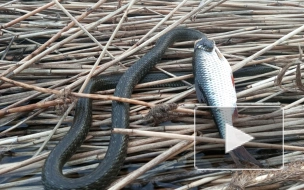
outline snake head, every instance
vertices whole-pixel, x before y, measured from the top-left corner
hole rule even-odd
[[[201,49],[208,52],[214,51],[213,50],[215,46],[215,42],[212,40],[207,39],[209,38],[202,38],[200,39],[195,42],[195,47],[193,48],[197,49],[195,48]]]

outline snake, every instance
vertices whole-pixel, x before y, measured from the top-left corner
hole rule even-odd
[[[45,189],[91,189],[106,189],[115,179],[119,172],[124,162],[127,152],[128,136],[123,134],[117,134],[111,133],[109,145],[105,157],[101,160],[96,168],[90,173],[78,178],[70,178],[63,175],[62,170],[64,165],[71,157],[81,145],[85,139],[91,126],[92,118],[92,100],[88,98],[79,98],[76,105],[74,118],[72,126],[67,133],[51,151],[46,160],[42,170],[42,183]],[[184,41],[197,40],[201,38],[206,38],[205,34],[197,30],[184,28],[177,28],[168,32],[159,38],[153,48],[131,66],[123,75],[111,76],[106,77],[101,75],[91,78],[83,93],[93,93],[101,90],[105,90],[116,85],[114,96],[128,98],[130,98],[134,88],[140,81],[145,80],[145,76],[147,75],[148,80],[152,80],[164,78],[169,78],[164,74],[148,74],[161,59],[168,47],[177,41]],[[129,103],[125,103],[116,101],[112,101],[112,128],[120,128],[125,129],[129,127]],[[171,85],[185,85],[181,82],[178,83],[171,83]]]

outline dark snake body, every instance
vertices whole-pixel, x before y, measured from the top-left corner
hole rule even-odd
[[[76,111],[72,127],[64,137],[51,152],[46,160],[42,173],[42,183],[46,189],[105,189],[113,182],[125,160],[128,142],[128,136],[120,134],[111,134],[109,146],[106,154],[104,158],[96,168],[89,174],[79,178],[71,178],[65,177],[62,173],[63,166],[82,144],[88,133],[92,122],[92,100],[87,98],[79,98],[76,107]],[[120,79],[116,87],[114,95],[120,97],[130,98],[135,85],[144,78],[153,67],[158,63],[168,47],[176,41],[196,40],[206,36],[197,30],[183,29],[175,29],[160,37],[153,49],[147,53],[126,71],[122,77],[118,75],[109,77],[99,76],[92,78],[83,93],[93,93],[99,90],[105,90],[112,87],[117,83],[114,81]],[[112,106],[112,128],[129,128],[129,104],[113,101]],[[151,74],[149,78],[156,79],[167,78],[165,74],[156,75]],[[170,84],[179,86],[184,84],[181,81]],[[108,86],[110,82],[112,85]]]
[[[65,136],[50,153],[43,168],[42,175],[42,181],[45,189],[105,189],[115,178],[125,160],[128,142],[128,136],[120,134],[111,134],[109,146],[106,154],[104,158],[96,168],[89,174],[79,178],[67,178],[62,173],[63,166],[83,142],[88,133],[92,119],[92,99],[80,98],[77,103],[73,125]],[[134,87],[161,59],[167,48],[176,41],[195,40],[204,37],[204,34],[198,31],[190,29],[175,29],[162,36],[157,42],[154,48],[146,54],[126,71],[124,75],[120,79],[113,95],[120,97],[130,98]],[[112,106],[112,128],[129,128],[129,104],[113,101]],[[90,82],[83,93],[92,93],[103,89],[104,82],[102,78],[98,77],[94,77]]]

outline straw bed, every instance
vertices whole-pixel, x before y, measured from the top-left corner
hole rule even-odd
[[[301,74],[304,66],[302,62],[304,4],[301,0],[279,1],[263,0],[259,1],[239,0],[207,0],[204,4],[197,1],[150,1],[146,0],[114,1],[46,1],[0,1],[0,164],[0,189],[42,189],[41,178],[41,170],[45,159],[51,150],[69,129],[73,121],[75,101],[80,97],[94,98],[92,126],[85,142],[66,164],[62,172],[70,177],[78,177],[91,172],[105,155],[111,132],[111,101],[116,100],[130,103],[130,129],[112,131],[130,135],[127,158],[122,169],[109,189],[127,188],[131,189],[152,188],[188,189],[195,187],[202,189],[238,188],[243,189],[303,189],[302,179],[304,171],[303,158],[303,106],[304,98]],[[239,118],[233,124],[256,138],[254,142],[247,143],[248,150],[265,165],[274,168],[279,168],[283,160],[286,167],[282,170],[271,171],[263,170],[233,172],[196,170],[193,163],[205,167],[211,166],[218,169],[234,167],[230,156],[223,156],[224,148],[224,140],[220,139],[211,115],[205,107],[196,110],[196,124],[194,128],[194,108],[206,104],[198,104],[194,88],[190,82],[193,78],[192,69],[193,42],[178,42],[168,49],[160,63],[152,71],[167,73],[172,78],[137,85],[130,99],[113,96],[114,88],[93,94],[82,93],[90,78],[99,75],[106,76],[124,72],[154,46],[157,38],[176,27],[185,27],[200,30],[216,42],[217,46],[231,64],[234,72],[251,65],[261,64],[273,70],[262,74],[248,73],[244,76],[235,78],[239,110]],[[158,105],[164,106],[169,103],[178,107],[166,110],[166,117],[153,119],[153,111],[149,112],[151,108],[157,110]],[[180,80],[185,86],[171,87],[155,87],[155,84],[165,83]],[[284,160],[282,154],[282,121],[285,127]],[[175,71],[184,71],[184,76],[174,76]],[[240,106],[256,106],[255,109]],[[280,109],[284,108],[284,118]],[[196,142],[192,141],[196,135]]]

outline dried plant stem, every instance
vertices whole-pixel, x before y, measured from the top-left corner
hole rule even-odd
[[[197,187],[206,183],[208,183],[217,179],[221,178],[225,176],[227,176],[227,174],[221,174],[223,175],[216,174],[215,176],[202,178],[202,179],[195,181],[191,183],[175,189],[178,190],[186,190],[192,188]]]
[[[87,94],[81,93],[77,93],[71,92],[70,94],[77,97],[82,97],[96,99],[114,100],[117,101],[141,105],[149,107],[153,107],[156,105],[154,104],[148,103],[141,101],[127,98],[123,98],[114,96],[106,95]],[[20,110],[24,111],[28,111],[31,107],[36,109],[37,108],[43,108],[56,105],[56,104],[69,103],[69,100],[56,100],[56,102],[52,101],[48,102],[44,102],[43,104],[39,103],[33,105],[23,106],[18,108],[14,108],[8,109],[4,111],[0,110],[0,117],[5,115],[6,114],[11,113],[15,113],[15,112]],[[57,90],[41,88],[41,87],[34,86],[12,80],[5,77],[0,77],[0,79],[4,81],[24,88],[31,89],[41,92],[46,93],[50,93],[58,95],[62,95],[62,92],[61,92]],[[181,108],[177,108],[176,111],[187,113],[194,113],[194,110],[192,110]],[[205,115],[209,113],[202,111],[198,111],[195,113]]]
[[[192,143],[190,142],[192,141],[183,141],[181,142],[180,142],[171,148],[161,154],[144,165],[140,168],[133,172],[129,174],[125,177],[119,180],[118,181],[116,184],[109,188],[109,190],[120,189],[126,185],[130,183],[142,174],[156,165],[160,163],[168,158],[173,154],[179,153],[180,149]]]
[[[34,10],[34,11],[29,12],[24,15],[5,24],[0,26],[0,29],[3,29],[11,26],[22,21],[31,16],[36,14],[37,13],[38,13],[54,5],[55,3],[53,2],[51,2],[47,4]],[[62,0],[58,0],[59,2]]]
[[[49,152],[45,153],[44,153],[40,155],[26,160],[18,163],[19,164],[14,164],[14,166],[8,167],[1,169],[0,170],[0,175],[14,170],[22,167],[32,163],[37,162],[41,160],[46,158],[48,156]]]
[[[10,1],[0,5],[0,7],[4,7],[5,6],[13,3],[17,1],[20,1],[18,0],[14,0]]]
[[[184,0],[177,5],[179,6],[177,6],[168,14],[159,22],[147,33],[135,44],[130,48],[129,47],[128,51],[132,49],[133,49],[140,44],[149,36],[159,27],[166,21],[180,8],[189,0]]]
[[[61,125],[63,121],[68,115],[72,109],[75,105],[74,101],[65,112],[58,122],[54,128],[45,140],[38,150],[33,156],[34,157],[35,157],[40,154],[40,153],[44,148],[49,141],[55,133],[56,131]]]
[[[118,133],[131,135],[148,136],[160,137],[167,138],[176,139],[189,140],[193,140],[194,138],[193,136],[174,134],[165,133],[148,131],[143,131],[132,129],[122,129],[114,128],[113,131],[114,133]],[[249,142],[248,142],[244,144],[246,145],[244,146],[255,147],[265,148],[274,149],[282,149],[284,146],[284,150],[304,151],[304,148],[295,146],[283,145],[285,146],[279,145],[263,143]],[[226,140],[222,139],[205,137],[195,137],[196,142],[216,143],[224,144]]]
[[[35,109],[42,108],[47,108],[53,106],[60,105],[68,103],[71,103],[71,100],[68,99],[62,100],[57,99],[57,100],[43,102],[39,103],[31,104],[24,106],[17,107],[15,108],[11,108],[4,111],[0,110],[0,118],[7,114],[14,113],[30,111]]]
[[[84,33],[88,35],[90,39],[96,43],[103,51],[103,52],[105,51],[110,57],[114,58],[112,54],[106,50],[108,49],[104,47],[103,47],[97,39],[96,41],[96,38],[90,34],[86,28],[77,21],[77,19],[76,19],[61,5],[58,0],[53,0],[60,9],[70,18],[73,22],[74,23],[83,30]]]
[[[9,128],[1,132],[0,131],[0,136],[1,136],[9,132],[9,131],[13,131],[11,130],[15,129],[27,121],[36,116],[45,111],[45,109],[42,109],[38,111],[28,117],[14,125],[15,126],[12,126]],[[19,117],[22,113],[19,115],[18,113],[17,117]]]
[[[302,25],[302,26],[294,30],[286,35],[285,35],[278,40],[264,48],[251,56],[245,59],[237,64],[233,66],[232,65],[232,70],[235,71],[241,68],[249,62],[261,55],[263,54],[274,47],[278,45],[286,40],[299,33],[303,31],[304,29],[304,25]]]
[[[81,87],[79,91],[80,93],[83,92],[84,89],[87,84],[91,78],[94,72],[101,60],[104,56],[105,52],[106,53],[110,55],[111,55],[107,50],[109,46],[112,42],[112,41],[119,30],[121,26],[121,25],[126,18],[129,11],[131,7],[135,4],[137,0],[132,0],[129,4],[123,16],[120,20],[120,21],[112,34],[106,45],[103,49],[103,50],[93,66],[93,67],[88,75],[87,75],[83,85]],[[81,26],[80,23],[79,26]],[[85,28],[82,29],[85,30]],[[97,41],[95,38],[94,39]],[[75,20],[74,22],[76,22]]]
[[[17,65],[8,69],[4,74],[3,72],[1,76],[7,75],[7,77],[10,77],[15,75],[19,73],[23,70],[42,58],[46,55],[50,53],[64,44],[69,42],[73,39],[78,37],[79,36],[84,32],[82,31],[78,31],[78,32],[66,38],[60,42],[41,53],[40,53],[31,59],[23,63],[16,69],[14,68],[19,65]],[[87,30],[89,30],[106,21],[122,11],[127,8],[128,5],[129,4],[125,5],[113,12],[109,14],[97,22],[87,27]],[[0,81],[0,85],[2,85],[4,81]]]

